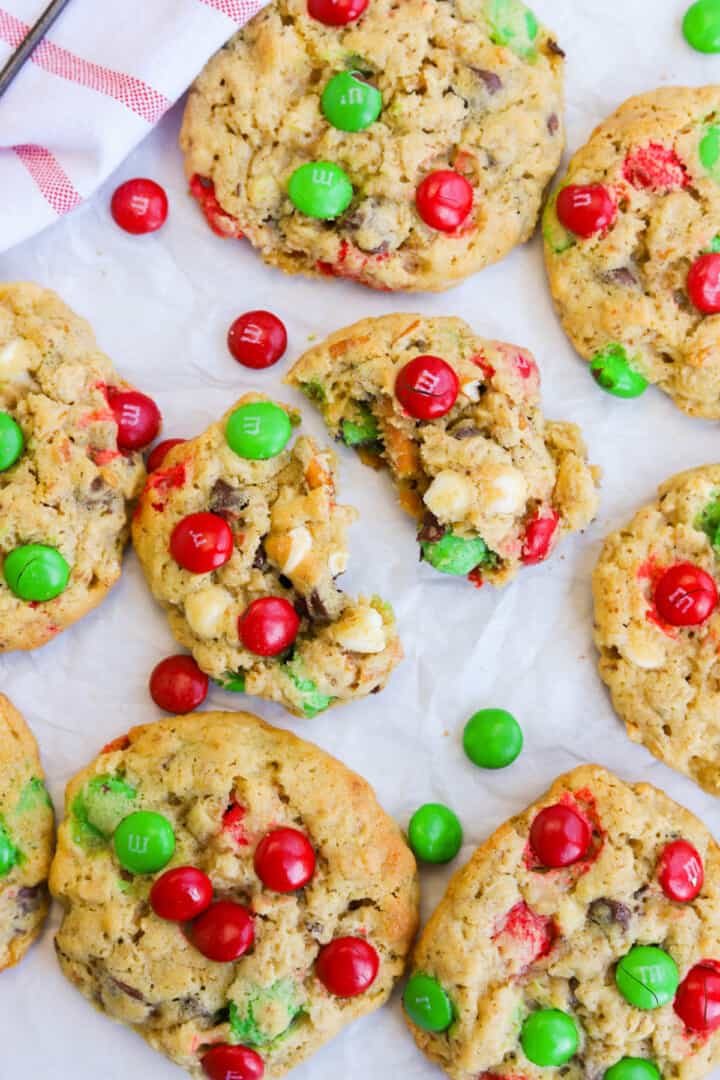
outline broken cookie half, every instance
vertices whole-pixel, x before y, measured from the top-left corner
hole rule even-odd
[[[331,432],[342,442],[358,450],[366,464],[389,467],[397,486],[402,507],[418,519],[418,537],[423,559],[443,573],[469,577],[474,584],[504,585],[524,566],[543,562],[564,534],[584,529],[596,515],[599,471],[587,463],[586,449],[579,428],[572,423],[545,421],[541,408],[539,369],[531,354],[516,346],[481,338],[461,319],[400,314],[364,320],[338,332],[305,353],[290,371],[287,381],[298,388],[319,407]]]
[[[335,456],[304,435],[291,444],[293,430],[300,422],[299,413],[253,392],[244,396],[226,415],[203,434],[172,449],[157,470],[149,475],[133,525],[133,541],[153,594],[166,609],[173,634],[192,653],[200,668],[227,688],[278,701],[297,716],[312,716],[335,704],[381,690],[403,655],[392,608],[379,598],[351,600],[336,584],[348,561],[347,532],[357,512],[335,502]]]

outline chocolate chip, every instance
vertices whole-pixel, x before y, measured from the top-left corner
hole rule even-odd
[[[418,542],[436,543],[446,535],[447,530],[446,526],[442,525],[436,517],[431,512],[427,511],[423,518],[422,526],[418,534]]]
[[[216,481],[210,492],[210,510],[214,513],[225,518],[238,516],[249,504],[249,498],[244,492],[228,483],[221,478]]]
[[[423,353],[428,347],[428,343],[426,339],[422,338],[416,338],[408,344],[407,349],[416,349]]]
[[[256,551],[252,564],[253,568],[258,570],[263,571],[268,567],[268,562],[266,553],[263,544],[260,543]]]
[[[548,39],[547,44],[547,50],[551,53],[560,57],[564,58],[566,55],[565,51],[562,49],[554,39]]]
[[[588,910],[588,916],[590,920],[600,926],[609,926],[615,922],[624,929],[628,928],[631,917],[630,909],[623,903],[604,897],[596,900],[591,903]]]
[[[683,311],[688,312],[692,310],[692,306],[686,293],[682,289],[678,289],[673,292],[673,298],[677,306]]]
[[[452,437],[457,440],[462,440],[475,437],[482,435],[481,429],[476,426],[466,425],[454,429],[451,433]]]
[[[140,991],[133,987],[111,976],[112,983],[120,990],[128,996],[136,1000],[146,1003],[146,1000]]]
[[[279,584],[284,588],[289,590],[292,589],[292,582],[286,575],[280,574],[278,578]]]
[[[625,286],[634,286],[638,284],[637,279],[631,270],[627,267],[619,267],[605,272],[601,275],[601,279],[610,284],[614,283]]]
[[[307,597],[299,597],[295,605],[295,610],[301,618],[307,618],[310,622],[317,623],[325,623],[330,621],[330,616],[328,611],[317,590],[313,590]]]
[[[37,910],[43,903],[46,897],[47,893],[46,887],[42,884],[30,887],[26,886],[19,888],[17,895],[17,903],[20,910],[23,915],[27,915]]]
[[[555,135],[559,129],[560,124],[559,119],[556,113],[552,113],[548,118],[547,123],[547,129],[551,135]]]
[[[482,80],[489,94],[493,95],[502,89],[503,83],[501,79],[496,73],[489,70],[470,66],[471,70]]]
[[[98,509],[102,507],[111,508],[120,498],[119,494],[100,476],[95,476],[91,482],[88,488],[77,492],[78,502],[87,508]]]

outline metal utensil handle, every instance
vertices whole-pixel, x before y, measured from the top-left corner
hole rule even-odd
[[[47,33],[55,21],[69,2],[69,0],[53,0],[30,30],[25,38],[0,71],[0,97],[21,69],[34,49]]]

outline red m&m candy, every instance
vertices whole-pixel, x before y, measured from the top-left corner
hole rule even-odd
[[[695,847],[685,840],[678,840],[668,844],[661,854],[658,865],[658,878],[664,892],[670,899],[680,902],[689,902],[695,899],[701,890],[704,882],[704,870],[701,858]]]
[[[356,996],[366,991],[376,979],[379,969],[379,957],[376,951],[365,939],[356,937],[345,937],[336,939],[322,948],[317,960],[316,971],[318,977],[328,991],[335,996],[346,998]]]
[[[654,595],[656,608],[661,619],[672,626],[694,626],[702,624],[713,614],[718,602],[718,593],[714,579],[701,568],[689,563],[679,563],[665,571],[657,582]]]
[[[146,395],[134,390],[117,390],[110,388],[108,392],[108,401],[118,426],[117,442],[119,449],[131,451],[141,450],[154,440],[160,428],[162,418],[156,403]]]
[[[465,177],[452,170],[439,170],[426,177],[417,188],[416,197],[416,207],[421,218],[430,227],[443,232],[455,232],[468,218],[473,206],[473,188]]]
[[[155,446],[150,453],[147,459],[146,466],[148,472],[152,472],[158,469],[161,465],[164,459],[171,449],[187,441],[180,438],[171,438],[162,441]]]
[[[213,896],[213,887],[207,875],[195,867],[185,866],[175,868],[165,872],[154,883],[150,893],[150,902],[154,912],[161,918],[170,921],[184,922],[195,918],[209,907]]]
[[[674,1010],[689,1030],[710,1034],[720,1026],[720,963],[713,960],[704,960],[691,969],[679,986],[675,997]]]
[[[285,893],[300,889],[310,881],[315,871],[315,853],[307,837],[301,831],[291,828],[278,828],[267,834],[259,843],[255,853],[254,864],[257,875],[266,887],[276,892]]]
[[[425,355],[414,358],[400,370],[396,378],[395,391],[396,396],[407,413],[416,419],[429,420],[440,418],[448,413],[456,402],[459,391],[459,381],[453,368],[443,360],[434,356]]]
[[[237,903],[227,900],[220,900],[205,910],[192,924],[188,933],[193,944],[206,958],[219,962],[232,962],[247,952],[254,940],[254,929],[252,916],[248,909]]]
[[[530,847],[543,866],[554,868],[564,867],[573,864],[585,856],[590,846],[591,832],[589,825],[579,813],[569,806],[560,803],[544,808],[535,818],[530,829]]]
[[[168,657],[156,665],[151,674],[149,682],[150,693],[155,703],[161,708],[171,713],[180,714],[189,713],[203,702],[207,696],[209,681],[208,676],[200,670],[195,660],[190,656],[179,654]]]
[[[521,557],[524,564],[529,565],[534,565],[541,562],[546,558],[559,521],[559,515],[553,510],[543,513],[539,510],[527,525],[523,542]]]
[[[204,1071],[209,1080],[262,1080],[264,1073],[264,1064],[262,1058],[253,1050],[243,1046],[223,1044],[213,1047],[202,1056],[201,1064]]]
[[[300,620],[293,606],[283,597],[265,597],[253,601],[238,620],[238,631],[242,643],[249,651],[261,656],[275,656],[287,649],[294,642],[299,628]]]
[[[706,315],[712,315],[720,313],[720,254],[708,253],[700,256],[693,264],[688,275],[687,284],[688,294],[693,305],[702,313]]]
[[[588,238],[609,228],[614,222],[617,212],[615,201],[607,188],[599,183],[590,185],[569,185],[561,190],[557,197],[556,210],[560,223],[571,232],[583,238]]]
[[[253,369],[261,369],[271,366],[281,358],[287,348],[287,335],[285,327],[279,318],[267,311],[259,310],[245,313],[237,318],[232,324],[229,330],[227,340],[229,350],[235,359],[244,366]]]
[[[173,557],[179,565],[193,573],[206,573],[218,569],[230,559],[233,549],[233,535],[227,523],[221,516],[208,512],[199,512],[183,518],[174,528],[170,540],[170,550]]]
[[[308,0],[308,12],[310,16],[327,25],[336,26],[342,26],[359,19],[367,8],[369,0]]]
[[[118,187],[112,196],[111,205],[111,213],[116,223],[127,232],[137,235],[156,231],[164,224],[168,213],[168,201],[166,193],[160,185],[148,178],[135,178],[127,181]]]

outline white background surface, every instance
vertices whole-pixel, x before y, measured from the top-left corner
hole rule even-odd
[[[100,343],[124,375],[157,399],[165,416],[165,437],[197,434],[249,387],[293,399],[279,379],[310,341],[361,317],[401,310],[464,316],[481,333],[532,348],[542,368],[546,415],[578,421],[604,476],[600,517],[582,538],[565,543],[548,563],[526,571],[505,591],[481,590],[418,565],[413,522],[396,507],[388,478],[363,467],[350,451],[341,450],[341,498],[359,507],[346,590],[377,589],[395,605],[408,657],[383,694],[302,722],[267,702],[212,690],[207,708],[245,707],[316,742],[371,780],[383,804],[404,826],[415,807],[433,798],[455,807],[464,825],[466,842],[456,866],[499,824],[541,793],[558,773],[585,761],[599,761],[628,779],[654,782],[697,813],[719,835],[719,802],[627,740],[596,673],[591,634],[590,574],[605,532],[620,525],[670,473],[720,458],[718,426],[685,417],[658,391],[627,403],[600,393],[566,341],[551,309],[538,240],[446,295],[379,295],[348,283],[290,278],[264,267],[245,242],[223,241],[212,234],[186,191],[176,139],[181,113],[176,108],[90,203],[33,241],[0,256],[0,280],[31,279],[55,289],[94,325]],[[128,555],[124,578],[101,608],[42,650],[0,657],[0,686],[28,718],[39,740],[56,807],[61,808],[64,784],[111,738],[159,716],[147,693],[147,677],[156,661],[176,650],[163,618],[146,589],[133,554]],[[569,149],[578,148],[594,125],[629,95],[663,84],[720,83],[720,59],[693,53],[681,39],[682,0],[536,0],[535,6],[568,53]],[[19,967],[0,975],[0,1079],[51,1078],[79,1080],[179,1080],[183,1074],[144,1045],[141,1039],[95,1012],[58,972],[51,943],[57,909],[44,936]],[[359,1023],[292,1075],[295,1080],[431,1080],[441,1074],[421,1058],[403,1025],[397,992],[391,1006]],[[483,773],[464,759],[459,739],[464,722],[477,708],[502,706],[516,713],[526,733],[525,752],[512,768],[497,774]],[[287,356],[275,369],[254,375],[237,366],[224,347],[227,326],[238,313],[265,306],[284,318],[291,338]],[[115,184],[136,175],[151,175],[166,186],[172,204],[169,222],[156,236],[135,239],[115,228],[107,208]],[[452,867],[422,872],[424,915],[436,904]],[[305,429],[324,440],[324,428],[310,406],[301,400]]]

